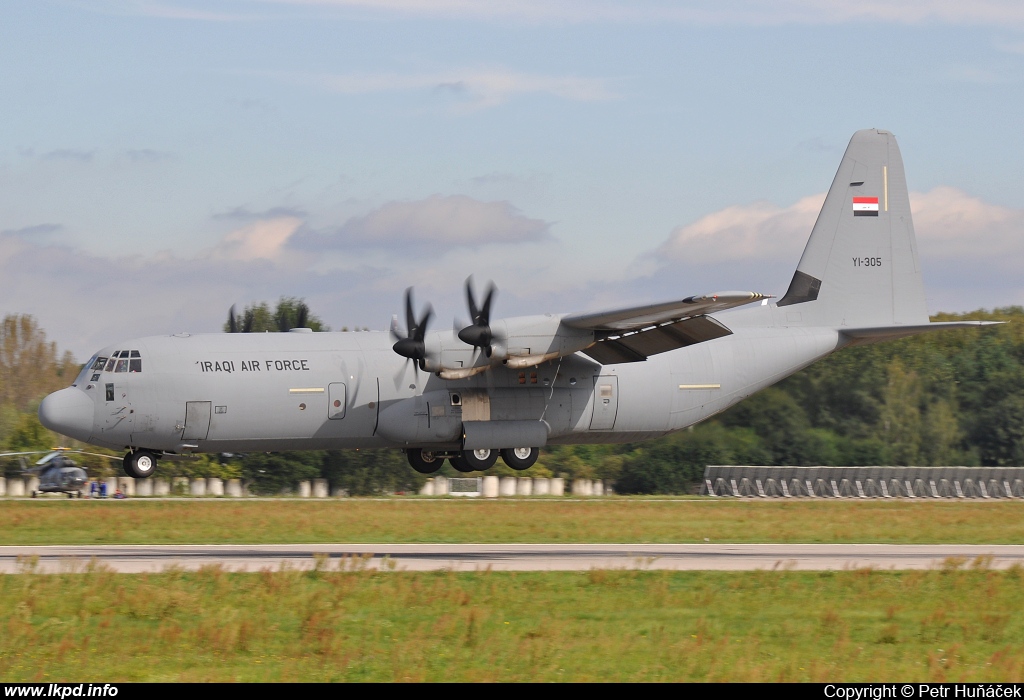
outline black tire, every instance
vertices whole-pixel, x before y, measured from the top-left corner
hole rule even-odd
[[[533,447],[525,447],[523,448],[515,448],[503,449],[501,452],[502,459],[509,467],[518,471],[522,471],[530,468],[537,462],[539,455],[539,448]]]
[[[157,458],[155,454],[146,450],[140,450],[126,454],[123,460],[123,468],[126,475],[135,478],[147,478],[155,472],[158,462]]]
[[[498,453],[496,450],[484,449],[482,450],[464,450],[455,458],[449,460],[453,467],[461,472],[485,471],[493,466],[497,459]]]
[[[443,464],[443,458],[438,458],[434,452],[417,448],[406,449],[407,458],[410,465],[417,472],[423,474],[431,474],[437,472]]]

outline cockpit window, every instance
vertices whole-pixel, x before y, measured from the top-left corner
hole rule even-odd
[[[108,359],[107,357],[97,357],[91,367],[92,371],[102,371]]]
[[[111,356],[106,362],[103,370],[109,372],[122,373],[127,372],[138,373],[142,371],[142,362],[141,353],[137,350],[119,350],[113,352]]]

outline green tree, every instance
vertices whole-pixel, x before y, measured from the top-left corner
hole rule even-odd
[[[297,482],[319,477],[324,453],[315,451],[298,451],[281,453],[254,453],[244,456],[241,460],[241,475],[248,480],[253,491],[260,495],[275,495],[293,488]]]
[[[922,389],[920,380],[915,372],[906,370],[902,361],[897,358],[888,364],[888,380],[885,388],[879,428],[881,436],[889,446],[890,457],[893,464],[900,465],[913,465],[920,463],[921,431],[922,427],[920,406]]]
[[[321,476],[327,479],[333,489],[342,489],[352,496],[375,495],[389,493],[407,492],[416,493],[428,477],[411,470],[404,454],[399,450],[387,449],[384,450],[332,450],[324,453],[321,469]]]
[[[236,315],[233,306],[223,328],[224,332],[287,332],[293,328],[307,327],[316,332],[331,330],[322,320],[310,311],[304,300],[292,297],[281,297],[277,304],[272,310],[266,302],[255,303],[245,307],[241,313]],[[234,331],[231,330],[234,322]]]
[[[46,335],[31,315],[6,315],[0,323],[0,406],[12,406],[18,411],[25,411],[47,394],[71,383],[80,368],[70,353],[58,354],[56,343],[47,340]]]

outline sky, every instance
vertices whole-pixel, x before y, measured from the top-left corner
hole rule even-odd
[[[1024,305],[1024,4],[1014,0],[868,0],[852,4],[817,0],[589,0],[0,0],[0,314],[31,313],[60,348],[83,360],[104,345],[144,335],[220,331],[230,307],[299,296],[331,327],[386,329],[411,285],[418,305],[433,303],[436,328],[466,319],[464,280],[498,285],[494,316],[594,310],[736,289],[783,295],[851,134],[875,126],[896,134],[905,164],[930,312]]]

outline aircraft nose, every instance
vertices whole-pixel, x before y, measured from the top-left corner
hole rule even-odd
[[[94,403],[83,391],[69,387],[50,394],[44,398],[39,408],[38,414],[40,421],[46,428],[80,441],[87,442],[92,432],[94,420]]]

